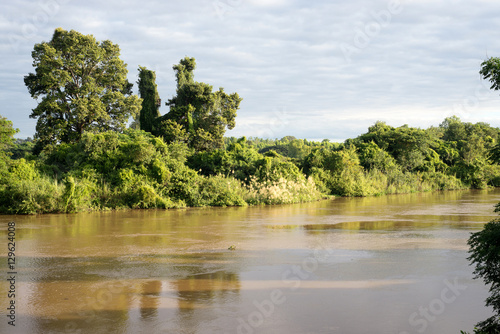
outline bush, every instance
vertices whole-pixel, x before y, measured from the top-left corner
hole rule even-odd
[[[15,214],[25,214],[52,213],[61,212],[61,200],[63,188],[59,186],[57,182],[45,176],[32,180],[19,180],[10,182],[0,193],[0,203],[2,203],[0,211],[4,213]]]
[[[84,178],[77,180],[71,176],[67,176],[64,181],[65,188],[62,197],[64,205],[62,212],[72,213],[91,210],[99,206],[96,195],[97,187],[91,180]]]
[[[217,176],[203,177],[199,187],[201,196],[200,203],[207,206],[243,206],[248,205],[244,199],[246,192],[241,183],[241,182],[231,177],[225,177],[221,175],[215,175]]]
[[[246,201],[250,204],[287,204],[314,201],[324,198],[321,192],[319,192],[314,181],[311,177],[301,179],[296,181],[283,178],[276,180],[268,180],[263,182],[259,182],[256,177],[252,177],[248,186],[248,192],[246,196]]]

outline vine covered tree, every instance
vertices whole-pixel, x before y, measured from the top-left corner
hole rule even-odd
[[[19,129],[14,129],[12,125],[12,122],[10,121],[6,118],[0,115],[0,154],[5,154],[5,151],[12,146],[14,142],[13,135],[17,133]]]
[[[13,146],[14,142],[13,136],[20,130],[14,129],[12,125],[12,122],[8,120],[0,115],[0,179],[2,176],[4,170],[5,172],[7,165],[7,158],[11,155],[6,151]]]
[[[35,45],[32,54],[35,73],[30,73],[23,79],[33,99],[40,99],[37,107],[33,109],[30,118],[38,119],[35,137],[36,143],[35,154],[50,144],[78,142],[85,131],[96,132],[111,130],[122,131],[130,117],[135,115],[140,111],[141,102],[139,98],[132,94],[132,84],[128,82],[126,65],[120,58],[120,47],[108,40],[99,42],[91,35],[84,35],[73,30],[68,31],[57,27],[50,42],[43,42]]]
[[[213,93],[212,86],[202,82],[194,82],[194,71],[197,65],[194,58],[184,57],[179,64],[172,66],[176,72],[177,86],[176,95],[165,104],[170,107],[170,111],[158,120],[161,125],[157,134],[162,136],[168,140],[179,139],[179,138],[172,138],[172,130],[176,131],[182,139],[186,138],[189,145],[199,151],[211,150],[222,147],[224,143],[223,139],[226,129],[234,129],[237,111],[242,100],[237,93],[228,94],[221,88]]]
[[[157,118],[161,116],[159,112],[160,98],[157,89],[155,72],[143,67],[139,67],[139,79],[137,83],[138,84],[139,94],[142,99],[142,107],[139,118],[140,129],[148,132],[152,132]]]

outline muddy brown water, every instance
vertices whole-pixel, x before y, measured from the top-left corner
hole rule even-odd
[[[489,291],[481,280],[474,280],[467,258],[467,240],[471,232],[479,231],[484,224],[495,217],[494,205],[500,201],[500,189],[485,191],[456,191],[363,198],[344,198],[296,205],[251,207],[85,213],[70,215],[1,216],[0,267],[6,278],[0,282],[0,302],[1,306],[0,333],[190,333],[260,333],[319,334],[330,333],[355,334],[458,333],[462,330],[472,330],[474,324],[487,318],[492,312],[483,305]],[[7,254],[8,224],[11,220],[16,223],[15,298],[9,297]],[[15,327],[8,324],[7,307],[15,300]]]

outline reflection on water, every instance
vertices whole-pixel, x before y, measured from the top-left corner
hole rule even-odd
[[[76,215],[0,216],[1,227],[13,220],[17,223],[17,330],[21,333],[337,333],[417,333],[420,328],[409,321],[411,315],[440,296],[448,280],[457,280],[468,289],[425,327],[427,333],[448,333],[471,329],[474,323],[487,317],[490,312],[482,306],[488,290],[479,282],[472,280],[471,269],[468,265],[466,241],[471,231],[477,230],[494,216],[493,207],[500,199],[500,190],[431,193],[363,198],[340,198],[330,201],[282,206],[89,213]],[[0,303],[6,306],[8,282],[2,280],[0,286]],[[0,333],[11,331],[6,321],[0,321]],[[3,228],[0,247],[5,250],[7,229]],[[229,245],[236,245],[236,251],[228,250]]]
[[[141,318],[145,320],[152,319],[158,316],[159,298],[162,291],[162,282],[158,280],[153,280],[142,283],[141,287],[141,291],[140,310]]]
[[[221,271],[213,273],[197,275],[192,275],[184,279],[180,279],[172,282],[171,286],[178,294],[179,309],[189,311],[195,309],[200,304],[209,304],[217,300],[225,300],[228,294],[236,294],[239,292],[240,286],[238,275],[231,273],[226,273]]]

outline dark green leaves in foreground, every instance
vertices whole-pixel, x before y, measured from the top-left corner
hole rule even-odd
[[[492,306],[495,315],[477,324],[475,333],[500,333],[500,219],[496,219],[491,221],[485,225],[483,230],[472,234],[468,242],[470,249],[470,257],[468,258],[475,267],[474,273],[477,278],[482,278],[485,284],[490,285],[490,295],[486,300],[486,306]],[[495,211],[499,211],[500,206],[498,205]]]

